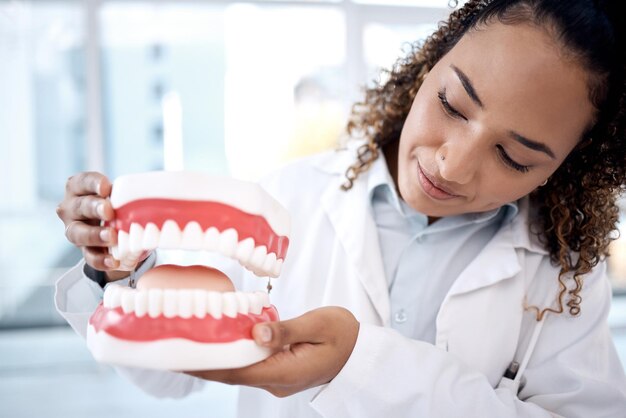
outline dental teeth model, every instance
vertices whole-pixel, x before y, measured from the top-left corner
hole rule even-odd
[[[134,288],[111,283],[106,287],[103,300],[89,320],[87,344],[96,360],[112,364],[166,370],[203,370],[244,367],[267,358],[272,352],[255,344],[250,333],[256,323],[278,320],[277,310],[270,304],[268,294],[263,292],[246,293],[237,291],[228,277],[214,268],[199,266],[160,265],[146,272]],[[142,252],[158,249],[206,250],[219,253],[237,260],[244,267],[258,276],[278,277],[288,248],[290,223],[289,213],[257,184],[227,178],[187,172],[151,172],[120,177],[114,181],[111,198],[116,218],[110,223],[118,232],[118,244],[109,251],[121,263],[121,269],[133,270]]]

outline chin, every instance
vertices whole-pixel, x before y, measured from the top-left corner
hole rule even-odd
[[[271,355],[270,349],[257,346],[252,337],[252,328],[259,323],[279,320],[277,310],[270,302],[268,292],[240,292],[223,272],[209,266],[160,265],[146,272],[133,288],[112,283],[106,286],[103,299],[89,320],[87,335],[87,345],[96,360],[116,365],[165,370],[206,370],[244,367],[262,360]],[[256,184],[189,172],[153,172],[121,177],[114,182],[111,200],[116,218],[109,224],[118,231],[118,244],[109,251],[127,269],[133,269],[141,253],[158,249],[176,249],[186,251],[211,251],[234,259],[258,277],[276,277],[280,275],[289,244],[290,219],[286,210]]]

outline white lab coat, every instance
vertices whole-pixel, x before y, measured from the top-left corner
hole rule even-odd
[[[290,247],[281,277],[275,281],[271,297],[284,320],[321,306],[336,305],[348,308],[361,323],[356,345],[347,363],[331,383],[282,399],[275,398],[264,391],[243,387],[240,394],[239,415],[249,417],[446,417],[504,418],[509,417],[626,417],[626,378],[614,348],[606,321],[611,295],[603,263],[585,278],[581,316],[573,318],[567,314],[547,315],[532,351],[525,350],[537,325],[533,313],[524,310],[524,305],[554,306],[558,288],[558,268],[552,266],[546,252],[527,231],[528,204],[525,198],[519,202],[520,212],[511,222],[502,227],[479,255],[456,280],[446,297],[437,316],[435,345],[409,339],[389,328],[390,312],[389,297],[375,225],[369,209],[365,172],[348,192],[340,190],[347,165],[353,162],[354,152],[350,150],[320,155],[289,165],[262,183],[293,215]],[[58,281],[57,306],[76,331],[84,335],[87,319],[102,292],[84,276],[79,265]],[[154,396],[181,397],[201,387],[201,381],[187,375],[166,372],[120,369],[120,373]],[[520,362],[525,353],[531,353],[520,390],[500,383],[504,372],[513,360]],[[253,277],[234,277],[240,290],[262,289],[266,284]]]

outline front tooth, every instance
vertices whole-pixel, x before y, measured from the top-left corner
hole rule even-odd
[[[143,317],[147,313],[148,307],[148,290],[137,290],[135,293],[135,315],[138,317]]]
[[[188,289],[183,289],[178,291],[178,315],[182,318],[191,318],[193,309],[192,302],[192,291]]]
[[[238,239],[238,235],[235,229],[229,228],[221,233],[218,246],[218,251],[224,255],[228,257],[233,257],[237,249]]]
[[[204,236],[203,248],[208,251],[213,251],[217,250],[220,236],[220,234],[216,227],[209,227],[205,233]]]
[[[223,303],[222,310],[224,314],[229,317],[234,318],[237,316],[238,307],[237,306],[237,298],[234,292],[226,292],[222,294],[222,301]]]
[[[181,233],[179,228],[176,222],[172,220],[168,220],[164,222],[164,223],[161,231],[159,245],[161,248],[168,249],[178,249],[180,245],[181,237]]]
[[[110,253],[113,257],[114,259],[119,260],[120,260],[119,248],[118,245],[114,245],[116,246],[110,247]]]
[[[167,318],[171,318],[177,315],[178,311],[178,304],[177,291],[174,289],[165,289],[163,292],[163,315]]]
[[[257,293],[248,293],[249,309],[250,313],[257,315],[261,314],[263,307],[263,303],[261,299]]]
[[[235,258],[243,265],[247,265],[252,256],[254,249],[255,244],[253,238],[247,238],[238,243],[236,251]]]
[[[271,275],[271,271],[273,270],[274,265],[276,262],[276,254],[274,253],[269,253],[266,258],[261,269],[264,271],[265,275]]]
[[[145,228],[143,238],[142,245],[143,249],[150,250],[157,248],[159,244],[160,232],[156,224],[152,223],[148,223]]]
[[[203,241],[204,235],[201,228],[200,223],[193,221],[186,225],[182,234],[182,238],[180,246],[181,249],[193,250],[197,250],[203,248]]]
[[[276,260],[272,268],[270,276],[274,278],[278,277],[280,274],[282,268],[283,260]]]
[[[148,292],[148,315],[153,318],[159,317],[161,315],[163,306],[163,291],[160,289],[150,289]]]
[[[222,315],[222,300],[220,292],[207,292],[207,312],[216,319],[221,319]]]
[[[121,293],[121,304],[123,312],[127,314],[134,311],[135,297],[134,290],[129,288],[124,288]]]
[[[122,230],[118,230],[118,260],[120,260],[126,257],[126,256],[129,251],[129,237],[128,233]]]
[[[132,223],[130,227],[129,236],[129,250],[131,253],[140,252],[142,251],[143,228],[140,224],[136,223]]]
[[[242,314],[247,315],[249,311],[249,300],[244,292],[235,292],[235,294],[237,302],[237,311]]]
[[[254,249],[251,259],[250,258],[249,264],[252,268],[255,273],[262,267],[267,254],[267,250],[265,246],[259,246]]]
[[[193,290],[193,308],[195,316],[202,319],[206,316],[207,310],[207,301],[206,292],[203,290]]]
[[[264,307],[268,307],[271,306],[269,298],[269,296],[267,293],[260,291],[255,292],[255,293],[259,298],[261,302],[261,303]]]

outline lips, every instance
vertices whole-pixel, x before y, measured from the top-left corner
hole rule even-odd
[[[436,200],[450,200],[461,196],[453,191],[448,187],[444,185],[432,175],[423,170],[418,160],[417,164],[418,176],[419,182],[422,188],[427,195]]]

